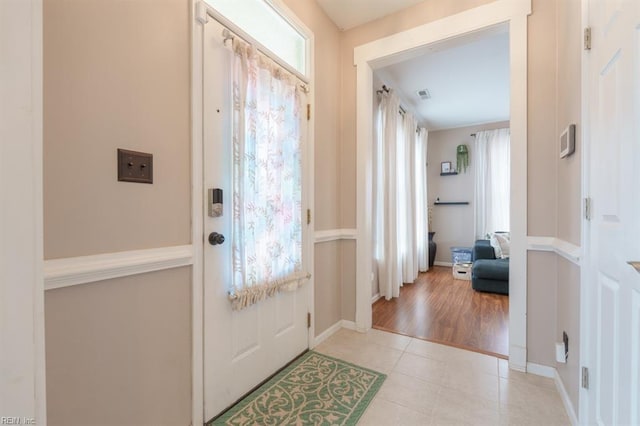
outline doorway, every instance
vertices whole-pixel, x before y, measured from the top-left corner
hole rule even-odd
[[[492,232],[509,230],[509,27],[502,23],[477,32],[430,44],[423,55],[374,70],[375,105],[390,97],[398,97],[401,109],[398,122],[404,122],[414,117],[420,131],[426,133],[427,156],[426,175],[424,161],[416,161],[416,181],[424,179],[428,182],[427,200],[416,204],[414,215],[429,223],[429,273],[406,276],[403,268],[403,284],[397,298],[376,301],[373,306],[372,327],[506,358],[508,354],[508,295],[474,291],[471,286],[470,254],[475,241]],[[384,270],[391,257],[384,250],[385,242],[375,237],[374,264]],[[388,296],[389,277],[375,273],[372,296]],[[413,252],[411,243],[427,238],[426,231],[416,229],[416,238],[398,238],[398,244],[409,244],[401,250],[403,258]],[[386,189],[377,187],[379,178],[376,173],[374,180],[375,201]],[[399,207],[397,215],[398,226],[410,219],[401,214],[405,210]],[[387,203],[374,208],[374,212],[392,209]],[[374,159],[374,171],[382,167],[378,154]],[[501,284],[499,291],[506,291],[507,281],[489,280]],[[421,262],[420,271],[427,271],[427,262]],[[378,124],[382,117],[378,112],[373,121]],[[457,266],[452,265],[454,249],[456,253]],[[508,265],[508,260],[494,263]],[[384,144],[395,144],[385,139]],[[385,133],[376,137],[387,138]],[[403,185],[397,192],[406,190]],[[388,202],[394,199],[383,196]],[[376,230],[381,224],[376,220]]]
[[[356,250],[357,261],[356,280],[356,327],[363,330],[371,329],[371,278],[372,274],[371,253],[371,223],[366,206],[371,204],[371,144],[373,127],[371,114],[373,103],[373,70],[420,55],[423,50],[433,43],[481,30],[502,23],[509,24],[510,91],[511,99],[510,111],[511,131],[513,143],[511,147],[511,198],[510,202],[511,226],[511,255],[509,275],[510,289],[510,303],[509,360],[511,368],[526,371],[526,256],[527,142],[527,117],[526,113],[527,95],[526,65],[527,61],[527,17],[531,12],[531,2],[524,0],[511,5],[498,2],[483,6],[359,46],[354,51],[354,61],[357,67],[357,145],[358,150],[357,177],[358,192],[357,199],[357,224],[358,242]]]

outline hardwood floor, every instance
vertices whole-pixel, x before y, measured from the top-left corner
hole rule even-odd
[[[373,328],[393,332],[491,355],[506,359],[508,355],[508,321],[509,303],[508,296],[473,291],[470,281],[453,279],[451,268],[435,266],[425,273],[421,273],[414,283],[405,285],[401,288],[400,297],[390,300],[380,299],[373,304]]]

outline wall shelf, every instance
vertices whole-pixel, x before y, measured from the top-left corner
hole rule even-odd
[[[462,201],[458,202],[451,202],[438,201],[434,202],[434,204],[435,206],[440,205],[469,205],[469,202]]]
[[[454,171],[455,172],[448,172],[444,173],[442,172],[441,171],[440,176],[449,176],[458,175],[458,173]]]

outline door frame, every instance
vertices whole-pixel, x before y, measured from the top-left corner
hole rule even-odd
[[[589,358],[590,332],[589,327],[591,308],[589,287],[591,263],[591,255],[590,251],[591,239],[590,223],[582,213],[581,218],[581,244],[582,248],[580,270],[580,336],[579,363],[580,367],[589,365]],[[582,202],[590,196],[590,177],[591,173],[590,162],[591,156],[590,127],[585,123],[589,123],[589,80],[590,76],[589,69],[589,51],[583,49],[581,57],[581,140],[582,147],[581,168],[581,192]],[[580,382],[578,395],[579,405],[577,414],[579,423],[587,421],[589,414],[589,396],[588,389],[583,388]],[[589,0],[581,0],[581,23],[583,29],[589,27]]]
[[[509,364],[512,369],[526,371],[527,353],[527,117],[527,18],[531,13],[531,0],[498,0],[493,2],[358,46],[354,50],[354,63],[357,69],[357,118],[357,201],[356,294],[356,326],[359,331],[367,331],[372,325],[371,290],[372,264],[371,219],[368,213],[372,197],[372,151],[371,144],[373,129],[373,105],[372,82],[373,70],[405,59],[416,54],[416,50],[435,42],[481,30],[498,24],[507,23],[509,27],[510,47],[511,103],[510,107],[511,139],[511,185],[510,204],[511,228],[510,291]]]
[[[204,27],[213,8],[205,4],[203,0],[191,0],[190,8],[191,36],[191,112],[192,228],[193,263],[192,270],[192,425],[204,424],[204,268],[203,261],[205,240],[204,235],[203,211],[205,190],[203,182],[204,176],[203,154],[204,142],[204,105],[203,93],[204,63],[203,59],[204,49],[203,43]],[[308,57],[307,61],[309,94],[307,92],[307,101],[315,111],[315,97],[314,93],[315,81],[315,44],[314,33],[280,0],[265,0],[296,28],[302,31],[307,38]],[[312,112],[307,123],[307,136],[303,162],[303,173],[304,177],[303,196],[310,211],[314,212],[314,140],[315,116]],[[306,230],[306,242],[303,248],[306,259],[305,264],[312,276],[306,284],[308,288],[308,309],[311,316],[311,323],[308,330],[307,341],[308,347],[313,347],[315,332],[314,289],[314,230],[315,224],[312,213],[311,221]],[[224,23],[228,21],[216,14],[216,18]]]
[[[46,424],[46,390],[44,314],[43,201],[43,0],[4,2],[0,5],[0,38],[13,41],[1,53],[10,57],[5,68],[0,69],[0,85],[4,96],[2,100],[2,150],[10,154],[11,161],[0,161],[6,179],[0,178],[0,192],[12,202],[3,207],[7,213],[0,224],[2,247],[20,261],[6,263],[0,273],[4,298],[2,304],[11,304],[15,308],[6,310],[6,321],[0,327],[0,339],[3,343],[3,358],[11,363],[11,372],[0,377],[0,393],[8,398],[2,401],[5,416],[33,418],[38,424]]]

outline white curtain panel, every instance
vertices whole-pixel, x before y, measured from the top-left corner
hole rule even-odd
[[[417,277],[420,270],[426,270],[428,266],[428,239],[426,198],[426,131],[416,133],[417,122],[411,113],[399,114],[399,100],[392,90],[389,94],[382,94],[376,113],[376,123],[373,153],[373,230],[374,258],[380,295],[388,300],[399,295],[403,283],[413,282]]]
[[[376,113],[376,135],[374,143],[374,154],[373,199],[374,204],[373,213],[372,237],[374,246],[374,258],[376,263],[379,289],[380,295],[388,299],[399,296],[399,289],[402,284],[402,265],[398,248],[397,191],[399,179],[397,169],[397,154],[399,127],[399,100],[392,90],[390,94],[382,94]]]
[[[475,234],[477,239],[483,239],[488,233],[510,230],[509,216],[510,194],[510,128],[482,131],[476,132],[475,160]]]
[[[416,227],[418,270],[422,272],[429,270],[428,261],[429,256],[428,241],[428,207],[427,203],[428,197],[427,190],[428,186],[427,175],[427,155],[428,133],[427,129],[421,128],[417,134],[415,150],[415,179],[416,185],[415,189],[416,197]]]
[[[416,208],[417,204],[415,155],[416,149],[416,134],[417,122],[411,113],[407,112],[403,115],[400,136],[400,143],[398,147],[398,171],[401,177],[398,189],[399,198],[398,207],[399,229],[399,242],[400,256],[402,260],[402,282],[412,283],[418,277],[418,266]]]

